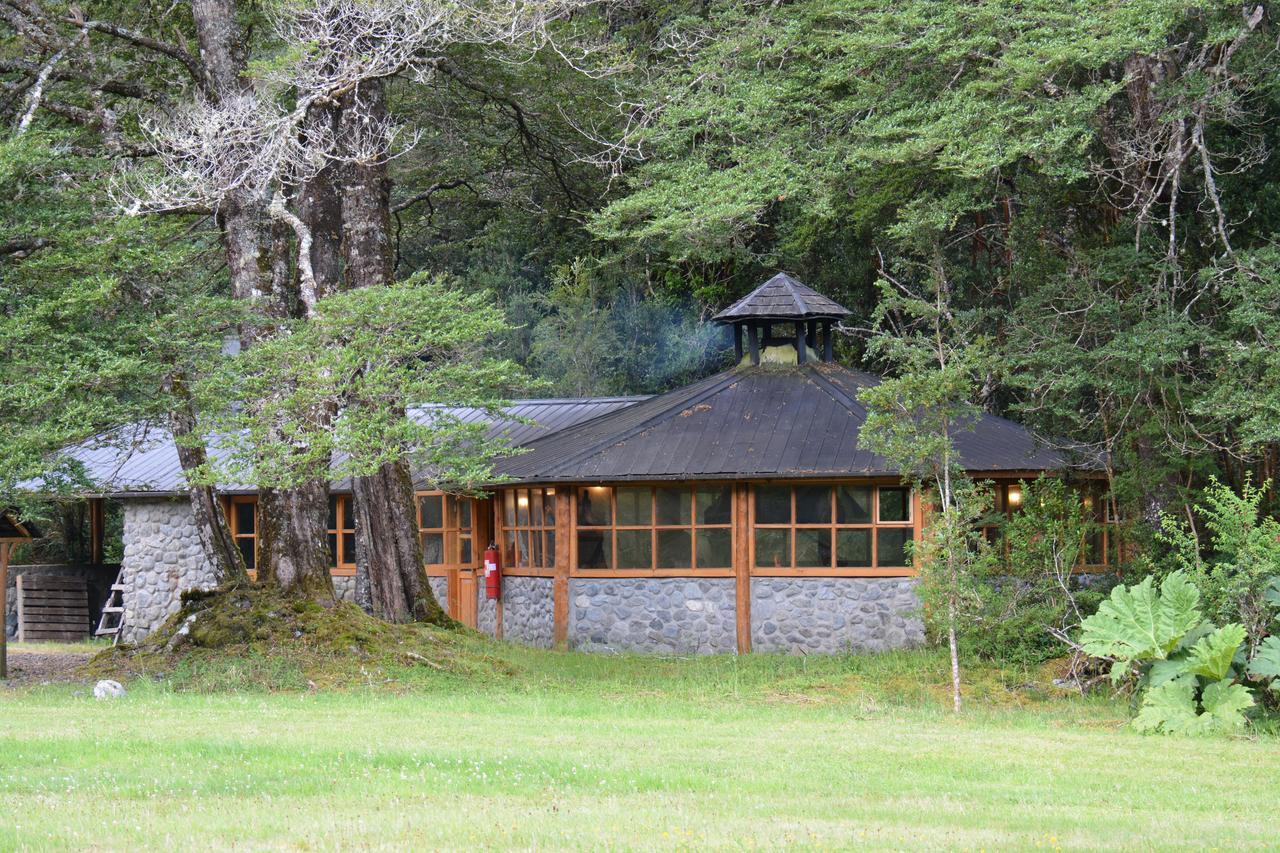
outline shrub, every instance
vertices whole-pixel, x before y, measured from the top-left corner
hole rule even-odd
[[[1236,622],[1218,628],[1202,619],[1199,591],[1182,571],[1169,574],[1156,591],[1152,576],[1133,586],[1119,586],[1082,625],[1081,645],[1088,654],[1111,659],[1113,684],[1135,678],[1140,695],[1140,708],[1132,724],[1137,730],[1149,733],[1201,734],[1236,731],[1246,723],[1243,712],[1254,705],[1252,690],[1237,681],[1242,661],[1241,648],[1246,636],[1245,628]]]

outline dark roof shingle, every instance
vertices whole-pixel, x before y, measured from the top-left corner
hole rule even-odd
[[[815,291],[784,272],[780,272],[748,294],[714,316],[714,320],[720,323],[731,323],[749,320],[766,320],[789,321],[816,319],[827,319],[838,320],[852,313],[840,305]]]

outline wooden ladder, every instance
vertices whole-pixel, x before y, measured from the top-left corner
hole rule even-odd
[[[95,632],[95,636],[111,636],[113,645],[118,644],[125,620],[125,610],[122,597],[124,586],[118,583],[113,583],[110,588],[110,593],[106,603],[103,608],[99,624]],[[114,620],[114,625],[109,623]]]

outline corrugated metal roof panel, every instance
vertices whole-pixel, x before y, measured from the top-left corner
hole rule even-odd
[[[527,453],[497,463],[498,473],[528,482],[547,482],[724,478],[796,478],[842,476],[891,476],[897,473],[884,459],[858,448],[857,437],[868,413],[856,396],[858,390],[876,384],[879,378],[826,363],[799,366],[738,368],[530,443]],[[969,432],[962,432],[955,441],[966,469],[984,472],[1044,470],[1067,467],[1068,459],[1045,446],[1019,424],[984,414]]]
[[[181,467],[169,430],[145,424],[134,424],[75,447],[68,454],[84,466],[86,474],[99,492],[114,494],[139,493],[176,493],[184,488]],[[513,444],[520,445],[533,439],[632,405],[649,398],[620,396],[575,399],[517,400],[507,410],[513,419],[491,423],[489,436],[505,435]],[[485,413],[477,409],[452,408],[451,412],[465,422],[475,423],[487,420]],[[254,487],[242,484],[223,484],[218,488],[225,493],[252,492]],[[416,419],[427,418],[435,407],[424,407],[410,411]],[[349,479],[333,482],[335,490],[350,490]],[[210,454],[216,458],[220,455],[214,447]],[[25,484],[36,491],[40,484]]]

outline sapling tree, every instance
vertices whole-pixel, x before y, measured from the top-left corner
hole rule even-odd
[[[859,394],[869,411],[859,437],[859,445],[882,456],[925,496],[928,506],[922,539],[913,547],[912,560],[920,575],[919,590],[927,618],[935,621],[946,635],[950,654],[953,708],[961,710],[961,678],[958,639],[966,615],[975,611],[979,599],[977,581],[992,565],[992,550],[976,526],[989,507],[989,492],[968,478],[954,442],[957,435],[971,428],[980,413],[971,402],[976,376],[983,369],[983,340],[970,335],[969,319],[952,304],[949,285],[940,260],[925,272],[923,287],[917,290],[884,274],[875,320],[882,330],[870,342],[871,350],[896,367],[896,374]]]

